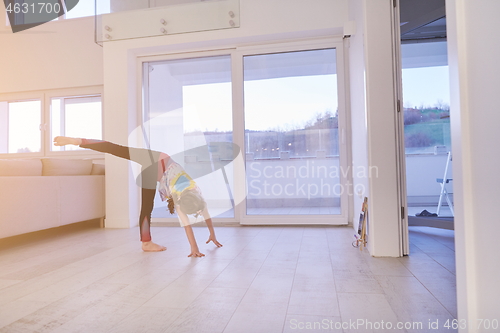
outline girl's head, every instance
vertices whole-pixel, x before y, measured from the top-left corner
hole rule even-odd
[[[197,217],[206,207],[206,202],[198,191],[189,190],[183,192],[180,196],[176,203],[182,211],[184,213],[188,215],[191,214],[196,214]]]

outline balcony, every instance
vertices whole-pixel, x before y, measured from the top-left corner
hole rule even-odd
[[[239,0],[107,0],[95,0],[96,16],[95,39],[98,44],[120,40],[169,35],[212,30],[239,28],[240,23],[239,14]]]

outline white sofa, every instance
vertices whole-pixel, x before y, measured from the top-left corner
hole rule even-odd
[[[41,159],[6,159],[0,160],[0,238],[7,237],[93,219],[101,219],[101,225],[105,214],[104,164],[95,164],[90,160],[43,158]]]

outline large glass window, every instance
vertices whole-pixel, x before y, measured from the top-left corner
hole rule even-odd
[[[92,154],[76,146],[69,146],[57,147],[53,145],[53,137],[58,136],[64,136],[102,139],[103,130],[101,92],[99,87],[87,87],[53,91],[11,94],[0,95],[0,154],[6,158],[25,155],[38,156],[57,155],[64,151],[73,151],[80,150],[74,154]]]
[[[182,165],[198,184],[208,205],[212,217],[234,217],[233,182],[233,171],[231,166],[226,164],[232,160],[232,107],[231,62],[230,56],[215,56],[199,58],[151,62],[144,63],[144,128],[139,130],[139,135],[144,136],[146,144],[152,149],[167,153],[178,163]],[[167,210],[165,205],[157,195],[155,205],[152,218],[165,218],[174,217]]]
[[[0,153],[32,153],[41,151],[41,125],[42,123],[41,100],[25,100],[24,101],[0,102]]]
[[[93,96],[65,97],[57,97],[51,98],[51,137],[60,136],[66,136],[84,138],[102,139],[102,105],[100,96],[95,95]],[[51,147],[52,151],[75,150],[83,149],[76,146],[69,145],[67,146],[52,146]]]
[[[248,190],[246,204],[248,215],[288,215],[341,214],[340,201],[343,190],[340,177],[341,173],[339,159],[338,111],[336,57],[335,49],[316,50],[244,56],[244,92],[246,171]]]

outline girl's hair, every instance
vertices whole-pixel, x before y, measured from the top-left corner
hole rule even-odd
[[[175,210],[175,204],[179,205],[181,210],[187,215],[194,214],[198,215],[197,212],[205,209],[206,203],[202,197],[198,192],[192,191],[186,191],[181,194],[180,198],[174,201],[172,197],[168,198],[168,208],[170,213],[173,214]]]
[[[167,201],[168,203],[168,209],[170,213],[170,214],[174,214],[175,212],[175,206],[174,201],[172,197],[168,197]]]

